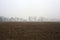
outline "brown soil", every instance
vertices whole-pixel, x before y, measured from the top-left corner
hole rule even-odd
[[[3,22],[5,23],[0,23],[0,40],[60,40],[60,22],[39,22],[41,23],[37,22]]]

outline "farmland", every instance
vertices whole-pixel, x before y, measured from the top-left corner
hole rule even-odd
[[[60,40],[60,22],[3,22],[1,23],[0,24],[0,40]]]

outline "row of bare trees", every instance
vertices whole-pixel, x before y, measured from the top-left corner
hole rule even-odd
[[[36,18],[38,17],[33,17],[29,16],[28,19],[20,18],[17,17],[13,18],[15,17],[8,18],[1,16],[0,17],[0,22],[32,22],[30,21],[35,22],[43,22],[54,21],[60,21],[60,19],[50,19],[42,17]]]

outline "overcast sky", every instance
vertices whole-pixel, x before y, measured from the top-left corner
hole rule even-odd
[[[37,16],[37,17],[41,16],[51,18],[60,18],[60,0],[0,0],[0,16],[11,17],[21,17],[25,18],[23,17],[33,16]]]

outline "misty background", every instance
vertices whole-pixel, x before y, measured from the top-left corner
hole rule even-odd
[[[32,16],[41,17],[39,16],[49,19],[55,18],[56,19],[60,19],[60,0],[0,0],[0,16],[3,16],[8,18],[13,17],[24,18],[26,19],[30,16]]]

